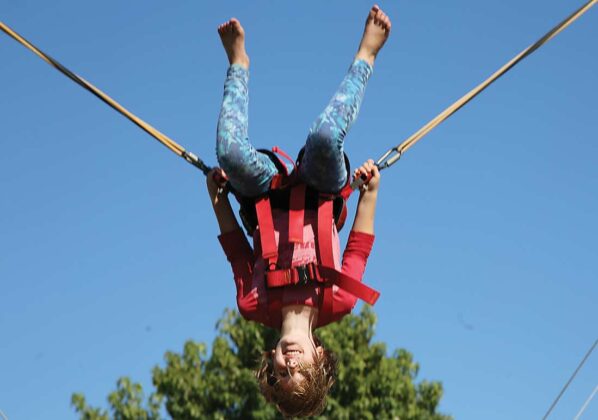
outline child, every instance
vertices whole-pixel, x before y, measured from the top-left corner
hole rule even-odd
[[[286,169],[270,155],[256,150],[247,140],[247,91],[249,59],[244,48],[244,31],[238,20],[232,19],[217,28],[230,63],[217,132],[217,158],[222,169],[213,170],[207,177],[208,190],[221,232],[219,240],[232,266],[237,290],[237,301],[240,312],[246,318],[280,330],[281,337],[275,349],[265,354],[257,376],[262,394],[286,416],[304,416],[319,414],[325,406],[325,397],[334,381],[335,357],[322,348],[313,334],[313,329],[339,320],[351,311],[357,300],[355,288],[368,288],[360,283],[374,239],[373,223],[380,175],[373,161],[369,160],[353,172],[354,176],[369,180],[361,189],[354,221],[341,264],[337,229],[338,217],[333,220],[332,213],[322,213],[321,209],[332,203],[327,197],[339,193],[348,182],[348,170],[343,150],[344,137],[357,115],[375,58],[389,36],[391,24],[389,19],[376,4],[368,14],[364,32],[356,57],[340,87],[325,110],[312,125],[295,173],[281,178],[283,183],[302,186],[307,190],[300,212],[299,240],[289,237],[295,218],[289,216],[294,204],[267,207],[275,250],[273,258],[264,251],[268,243],[264,238],[269,232],[262,224],[264,197],[274,198],[274,181]],[[240,228],[225,191],[215,179],[215,173],[226,177],[242,204],[257,196],[259,227],[253,232],[255,253]],[[270,282],[273,273],[281,277],[294,277],[293,286],[275,287]],[[319,243],[330,242],[326,252]],[[315,201],[309,198],[314,192],[319,199]],[[342,280],[330,285],[331,278]],[[346,287],[347,282],[355,287]]]

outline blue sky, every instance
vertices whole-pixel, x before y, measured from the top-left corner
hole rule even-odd
[[[411,351],[421,366],[420,379],[442,380],[446,392],[440,409],[458,419],[540,419],[597,334],[598,140],[598,53],[598,9],[590,12],[411,149],[395,167],[383,173],[375,248],[366,273],[367,282],[383,292],[375,308],[379,318],[376,339]],[[225,308],[235,305],[229,268],[216,241],[217,230],[206,195],[203,176],[123,118],[4,35],[0,37],[0,123],[2,127],[0,173],[0,409],[11,419],[75,419],[69,404],[71,392],[83,391],[91,403],[103,406],[118,377],[125,374],[149,387],[151,369],[167,350],[181,351],[185,339],[212,342],[215,323]],[[309,126],[334,91],[355,53],[369,1],[289,2],[206,2],[24,0],[3,2],[0,19],[53,56],[210,163],[214,163],[215,129],[226,65],[215,26],[234,15],[245,25],[251,59],[250,137],[257,146],[278,145],[293,155],[300,148]],[[393,35],[380,55],[358,120],[347,139],[346,149],[354,164],[379,155],[402,140],[579,6],[580,1],[510,0],[500,1],[381,1],[393,22]],[[558,406],[552,418],[572,418],[597,383],[598,356],[594,354]],[[598,402],[594,401],[583,418],[598,418]]]

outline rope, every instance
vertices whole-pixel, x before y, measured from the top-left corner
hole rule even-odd
[[[577,19],[598,2],[598,0],[590,0],[584,5],[552,29],[536,42],[524,50],[507,63],[488,78],[443,111],[404,141],[403,143],[390,149],[378,159],[377,164],[380,169],[388,168],[401,158],[402,154],[405,152],[437,126],[456,112],[499,78],[521,61],[527,57],[557,35]]]
[[[579,420],[587,408],[589,404],[598,391],[598,384],[594,389],[592,393],[590,395],[586,400],[577,414],[573,420]]]
[[[536,42],[524,50],[488,78],[458,100],[413,134],[402,143],[390,149],[378,159],[377,164],[380,169],[385,169],[397,162],[405,152],[437,126],[456,112],[479,94],[490,85],[521,61],[530,55],[558,34],[576,20],[598,2],[598,0],[590,0],[585,4],[552,29]],[[0,21],[0,29],[17,41],[32,51],[46,62],[109,105],[159,141],[172,151],[207,174],[210,169],[202,160],[192,153],[188,152],[176,142],[130,112],[90,83],[72,72],[19,35]],[[356,188],[359,183],[351,186]]]
[[[542,419],[542,420],[546,420],[560,399],[575,377],[591,354],[598,343],[598,339],[597,339],[590,348],[569,379],[563,387],[560,392],[555,399]]]
[[[45,53],[0,21],[0,29],[12,38],[30,50],[42,59],[79,85],[90,92],[101,100],[120,113],[153,137],[173,152],[201,170],[204,174],[208,173],[210,169],[202,160],[192,153],[188,152],[173,140],[133,114],[113,99],[92,84],[68,69],[51,57]]]

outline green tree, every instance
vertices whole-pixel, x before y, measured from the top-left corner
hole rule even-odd
[[[188,341],[185,345],[182,353],[166,352],[164,367],[156,366],[153,370],[154,391],[145,399],[141,385],[123,377],[117,381],[117,389],[108,395],[109,409],[90,407],[82,394],[73,394],[71,402],[82,420],[152,420],[161,418],[165,412],[174,419],[277,419],[282,418],[272,406],[266,403],[260,394],[253,374],[260,352],[273,346],[277,338],[277,332],[257,324],[243,320],[236,311],[227,310],[217,326],[218,331],[209,357],[206,344]],[[443,392],[440,382],[416,381],[419,367],[408,351],[400,349],[388,357],[385,343],[372,343],[376,317],[366,305],[359,315],[348,315],[340,322],[318,330],[318,334],[324,346],[334,351],[339,360],[337,381],[328,398],[328,405],[320,418],[341,419],[451,420],[450,416],[436,412]]]

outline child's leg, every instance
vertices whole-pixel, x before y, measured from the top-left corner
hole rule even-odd
[[[240,194],[247,196],[255,196],[263,193],[268,190],[270,181],[277,170],[268,157],[260,153],[249,143],[247,134],[248,128],[248,78],[249,58],[245,49],[245,31],[237,19],[233,18],[217,27],[219,34],[230,65],[224,87],[224,95],[217,130],[217,141],[216,150],[218,162],[227,174],[231,184]]]
[[[364,60],[356,60],[351,66],[340,86],[328,105],[312,125],[306,142],[305,151],[301,164],[301,175],[305,182],[315,189],[324,192],[338,192],[346,182],[348,176],[345,165],[343,149],[343,140],[353,122],[356,118],[363,98],[367,82],[372,72],[372,66]]]
[[[248,70],[240,65],[234,64],[229,67],[225,83],[223,100],[217,128],[217,141],[216,150],[218,162],[227,174],[231,184],[237,191],[246,196],[256,196],[267,191],[272,178],[277,172],[275,165],[267,156],[257,151],[248,141]]]
[[[345,183],[348,175],[345,168],[343,150],[343,139],[357,115],[363,96],[367,82],[372,72],[372,67],[377,55],[389,36],[391,27],[390,18],[375,4],[369,12],[366,21],[363,35],[354,62],[339,89],[325,110],[311,127],[305,148],[305,152],[301,165],[301,174],[306,183],[320,191],[333,193],[339,191]]]

